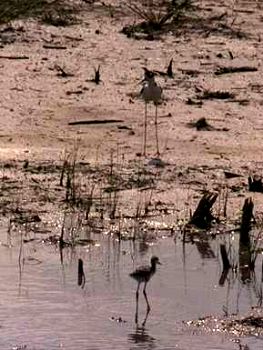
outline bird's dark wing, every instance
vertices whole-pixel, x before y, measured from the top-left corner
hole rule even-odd
[[[131,274],[137,274],[143,272],[150,272],[151,268],[150,266],[140,266]]]

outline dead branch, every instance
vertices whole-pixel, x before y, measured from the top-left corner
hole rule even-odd
[[[243,66],[239,67],[221,67],[216,70],[214,74],[217,75],[227,74],[232,73],[237,73],[250,72],[254,72],[259,70],[255,67]]]

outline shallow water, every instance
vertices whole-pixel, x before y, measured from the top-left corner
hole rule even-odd
[[[54,246],[36,242],[24,244],[22,254],[25,263],[18,267],[19,245],[9,248],[2,244],[0,258],[0,287],[1,326],[0,350],[20,348],[39,350],[50,349],[73,349],[77,350],[114,349],[193,349],[226,350],[239,349],[238,338],[218,332],[206,332],[187,325],[183,322],[211,315],[220,317],[233,314],[244,314],[257,304],[259,300],[255,283],[245,284],[237,277],[229,277],[223,286],[218,286],[221,270],[218,239],[210,242],[209,257],[205,257],[200,245],[192,244],[183,245],[180,239],[175,240],[170,237],[161,238],[154,244],[147,246],[128,241],[119,243],[105,235],[95,235],[98,244],[79,248],[75,250],[67,248],[63,250],[63,266],[61,262],[59,252]],[[148,262],[153,254],[159,256],[162,263],[147,287],[148,296],[152,309],[146,321],[145,327],[140,327],[146,316],[146,305],[142,294],[139,303],[139,327],[134,323],[136,282],[129,277],[129,273],[137,266]],[[262,350],[263,339],[259,337],[245,337],[240,343],[249,345],[251,350]],[[77,277],[78,257],[83,259],[86,283],[83,289],[77,285]],[[6,242],[6,233],[2,232],[1,241]],[[260,263],[256,268],[256,275],[260,276]]]

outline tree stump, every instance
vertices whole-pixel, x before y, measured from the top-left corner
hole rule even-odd
[[[189,222],[190,225],[194,225],[199,228],[202,229],[207,229],[211,227],[211,222],[216,219],[215,218],[212,214],[212,207],[217,199],[218,195],[217,193],[212,193],[206,192],[203,196],[199,202],[199,203],[192,217]]]
[[[250,246],[250,241],[249,232],[251,229],[251,222],[253,218],[253,211],[254,205],[251,197],[250,197],[245,200],[242,211],[242,217],[240,229],[240,241],[243,245],[248,246]]]

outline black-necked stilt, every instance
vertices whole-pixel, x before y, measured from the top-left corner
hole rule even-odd
[[[144,283],[143,293],[147,304],[147,310],[149,313],[150,309],[150,305],[147,296],[146,291],[146,287],[148,282],[154,274],[156,271],[156,265],[158,264],[162,265],[161,264],[158,257],[154,256],[151,259],[151,265],[149,266],[143,266],[138,268],[133,272],[129,275],[138,282],[138,285],[136,293],[136,318],[137,320],[138,303],[139,295],[140,283]]]
[[[158,136],[157,111],[157,107],[160,102],[162,98],[162,88],[156,83],[155,78],[155,73],[151,71],[146,68],[144,68],[145,74],[143,82],[142,80],[143,86],[143,87],[141,91],[141,97],[144,99],[145,103],[145,110],[144,131],[144,157],[146,154],[147,130],[147,105],[149,102],[153,102],[156,108],[155,113],[155,126],[156,148],[156,152],[158,157],[160,155],[159,148]]]

